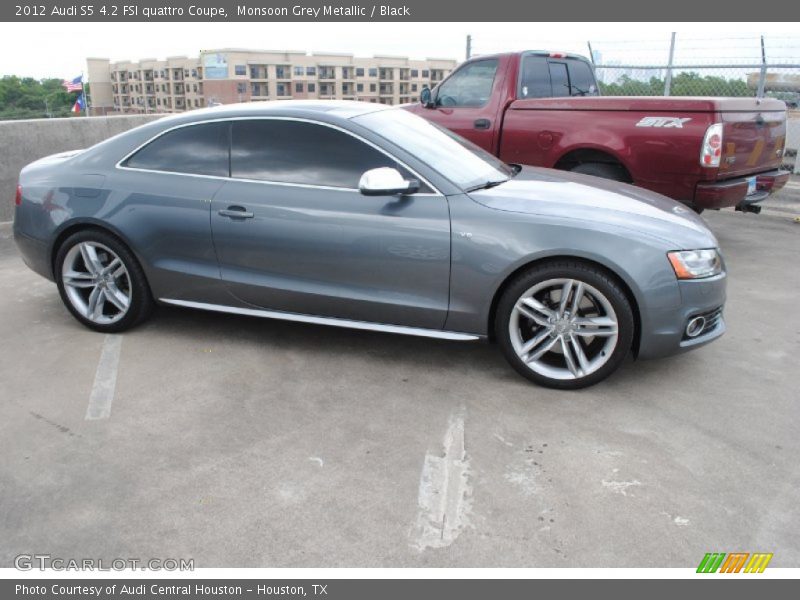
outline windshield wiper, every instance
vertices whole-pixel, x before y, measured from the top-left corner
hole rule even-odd
[[[493,180],[487,181],[477,185],[467,188],[465,192],[472,192],[484,189],[488,189],[499,185],[509,180],[507,178],[502,180]]]

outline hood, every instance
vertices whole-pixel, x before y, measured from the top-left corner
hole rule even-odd
[[[499,186],[469,193],[470,198],[490,208],[527,214],[586,221],[598,226],[604,224],[645,234],[668,243],[674,249],[692,249],[718,246],[716,239],[700,216],[685,205],[659,194],[627,184],[591,176],[542,168],[524,167],[515,177]]]

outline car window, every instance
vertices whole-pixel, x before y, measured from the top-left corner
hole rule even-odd
[[[527,56],[523,58],[521,82],[521,87],[519,96],[522,98],[539,98],[552,96],[552,89],[550,79],[550,72],[546,58],[538,56]]]
[[[125,161],[124,166],[133,168],[192,174],[220,176],[228,177],[229,173],[229,123],[215,122],[181,127],[165,133],[146,145]]]
[[[499,183],[507,180],[514,175],[514,170],[474,144],[426,119],[400,108],[366,113],[352,119],[402,149],[464,190],[490,182]]]
[[[348,134],[328,126],[299,121],[272,119],[233,121],[231,153],[231,176],[237,178],[354,189],[358,189],[359,180],[365,171],[380,167],[397,168],[406,179],[415,177],[384,153]],[[430,192],[427,187],[419,191]]]
[[[589,64],[581,60],[572,60],[568,62],[570,86],[571,95],[575,96],[592,95],[598,95],[598,91],[593,73]]]
[[[567,68],[566,64],[555,62],[548,62],[552,89],[552,93],[553,97],[570,96],[570,89]]]
[[[520,81],[519,98],[528,98],[557,97],[599,95],[591,67],[586,61],[577,59],[565,59],[561,61],[550,60],[543,56],[528,55],[523,58]]]
[[[438,87],[436,102],[438,106],[447,107],[480,107],[485,105],[490,99],[494,80],[498,65],[498,59],[487,59],[473,62],[461,68]]]

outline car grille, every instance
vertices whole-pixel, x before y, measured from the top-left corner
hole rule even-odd
[[[713,331],[717,326],[722,318],[723,311],[723,307],[721,306],[709,311],[692,315],[689,319],[690,320],[700,316],[705,317],[705,323],[699,334],[691,338],[684,332],[683,340],[693,339],[697,339]]]

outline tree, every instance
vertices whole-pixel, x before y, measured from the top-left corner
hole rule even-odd
[[[0,79],[0,120],[54,117],[66,117],[72,115],[71,110],[80,92],[67,93],[63,87],[61,80],[52,78],[37,80],[29,77],[5,76]]]
[[[732,96],[741,97],[754,96],[754,90],[749,89],[745,81],[741,79],[728,79],[724,77],[710,75],[702,76],[698,73],[682,71],[673,75],[671,85],[670,96]],[[665,78],[651,77],[649,81],[645,81],[631,78],[628,74],[624,74],[616,82],[604,84],[600,82],[600,88],[603,95],[618,96],[659,96],[664,94],[665,86]]]

